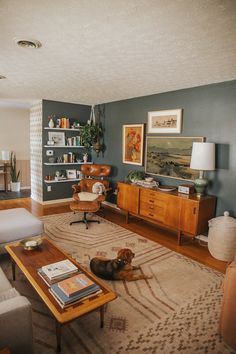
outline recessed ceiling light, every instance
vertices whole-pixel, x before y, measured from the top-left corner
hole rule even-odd
[[[0,81],[2,79],[6,79],[6,77],[2,75],[0,75]]]
[[[42,45],[39,41],[31,39],[15,39],[15,43],[16,42],[18,46],[25,48],[40,48]]]

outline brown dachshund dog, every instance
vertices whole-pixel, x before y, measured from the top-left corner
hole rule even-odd
[[[122,280],[133,281],[141,279],[149,279],[153,276],[147,276],[143,274],[135,275],[133,271],[141,268],[139,267],[135,267],[131,265],[133,259],[135,255],[130,249],[122,249],[118,251],[117,258],[113,259],[108,259],[101,257],[96,257],[90,260],[90,265],[91,271],[96,275],[101,278],[109,280]]]

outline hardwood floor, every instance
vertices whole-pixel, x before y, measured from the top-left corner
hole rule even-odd
[[[182,246],[177,246],[177,235],[170,231],[162,229],[157,226],[142,220],[135,218],[130,218],[130,223],[126,224],[124,215],[108,207],[101,212],[99,214],[109,220],[121,226],[139,234],[164,246],[172,250],[188,257],[219,271],[224,273],[227,266],[227,262],[223,262],[216,259],[211,256],[206,245],[204,246],[199,244],[198,240],[193,241],[187,237],[183,237]],[[36,216],[40,216],[70,212],[69,203],[65,203],[46,205],[42,205],[29,198],[22,198],[20,199],[0,201],[0,210],[14,208],[22,207],[26,209]]]

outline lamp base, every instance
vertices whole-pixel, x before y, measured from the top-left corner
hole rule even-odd
[[[208,179],[201,177],[200,177],[194,180],[194,186],[198,197],[200,197],[204,195],[206,190],[206,188],[208,184]]]

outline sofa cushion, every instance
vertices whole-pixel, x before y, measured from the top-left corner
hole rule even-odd
[[[6,277],[2,269],[0,267],[0,293],[5,291],[11,289],[12,287],[10,283]]]
[[[15,288],[11,288],[11,289],[6,290],[2,292],[0,292],[0,302],[7,300],[8,300],[15,297],[20,296],[20,295],[16,289]]]
[[[34,216],[24,208],[16,208],[14,209],[0,210],[0,226],[1,224],[0,233],[0,243],[6,243],[25,238],[39,235],[43,233],[43,222]]]

